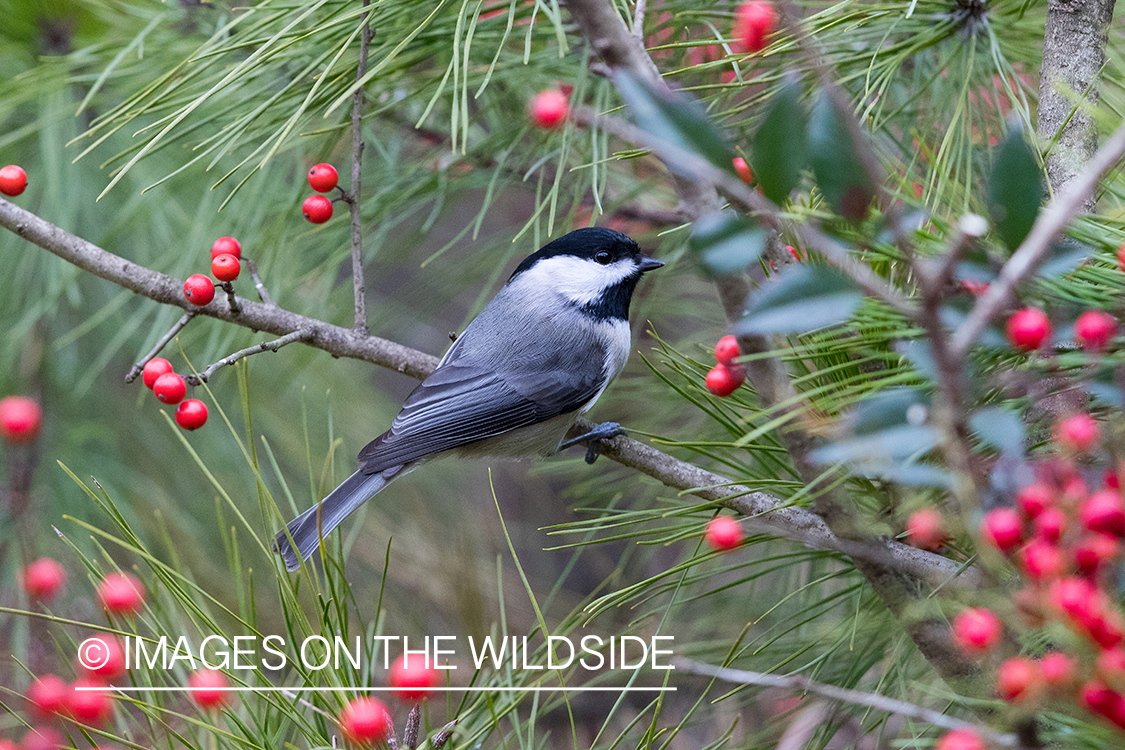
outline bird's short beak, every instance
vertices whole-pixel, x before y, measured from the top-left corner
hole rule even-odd
[[[663,267],[665,263],[654,258],[644,257],[639,264],[639,270],[643,273]]]

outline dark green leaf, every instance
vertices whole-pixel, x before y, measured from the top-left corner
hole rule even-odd
[[[798,80],[791,78],[773,99],[769,110],[754,139],[751,154],[752,171],[766,197],[775,203],[782,204],[799,182],[807,161],[806,125],[807,117],[800,101],[801,87]]]
[[[693,224],[689,245],[699,256],[700,260],[711,272],[721,275],[735,274],[743,270],[760,256],[765,247],[766,235],[764,230],[756,226],[746,217],[730,210],[710,213]]]
[[[1066,238],[1052,245],[1047,259],[1037,273],[1042,277],[1049,278],[1067,273],[1075,268],[1095,251],[1092,248],[1070,238]]]
[[[618,89],[632,110],[637,126],[657,139],[689,153],[701,156],[720,168],[733,173],[733,149],[725,135],[713,122],[699,102],[682,94],[655,90],[644,80],[623,69],[616,69],[613,77]],[[672,154],[662,154],[671,171],[680,175],[693,176],[696,172],[687,161]]]
[[[865,216],[874,193],[874,187],[860,159],[858,148],[849,129],[847,120],[851,115],[840,110],[829,95],[822,92],[813,106],[808,127],[808,147],[817,183],[826,200],[835,212],[849,219],[860,219]]]
[[[1025,432],[1023,423],[1017,415],[1009,411],[995,407],[988,407],[973,413],[970,418],[970,425],[982,441],[1000,450],[1012,454],[1023,455],[1025,442]]]
[[[1110,406],[1118,408],[1125,407],[1125,399],[1120,388],[1108,383],[1097,382],[1089,384],[1086,388],[1089,393],[1100,401]]]
[[[1022,128],[1018,122],[1013,122],[1004,141],[997,150],[987,188],[989,210],[997,236],[1013,251],[1026,237],[1038,214],[1044,195],[1043,177],[1033,150],[1024,137]]]
[[[856,435],[870,434],[895,426],[906,424],[921,424],[925,417],[930,402],[929,395],[917,388],[897,387],[876,393],[858,404],[854,411],[852,429]]]
[[[943,325],[950,331],[956,330],[968,317],[967,309],[961,309],[961,305],[968,305],[968,300],[962,299],[954,299],[939,308],[939,317]],[[990,348],[1003,348],[1011,346],[1006,338],[994,327],[985,327],[980,335],[979,342],[983,345]]]
[[[919,340],[901,341],[896,347],[899,354],[906,359],[917,372],[932,383],[936,383],[939,378],[937,368],[930,345],[925,341]]]
[[[889,464],[909,457],[926,453],[937,444],[938,433],[933,427],[903,424],[883,430],[818,448],[810,453],[812,460],[818,463],[834,463],[846,461],[859,461],[869,464],[873,461]]]
[[[791,333],[806,331],[847,320],[862,299],[862,294],[854,282],[832,268],[809,265],[796,265],[788,267],[775,277],[769,279],[750,295],[744,316],[736,328],[739,334]]]

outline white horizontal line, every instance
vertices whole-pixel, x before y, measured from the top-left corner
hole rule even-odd
[[[230,692],[287,692],[291,693],[308,692],[458,692],[500,693],[505,692],[675,692],[677,687],[617,687],[605,686],[583,687],[445,687],[423,688],[359,687],[281,687],[275,686],[253,687],[245,686],[213,687],[165,686],[137,687],[120,687],[112,686],[73,686],[74,691],[100,691],[111,690],[124,693],[147,692],[190,692],[219,690]]]

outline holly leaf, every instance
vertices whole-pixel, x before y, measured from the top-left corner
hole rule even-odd
[[[845,321],[852,314],[863,298],[862,292],[849,278],[832,268],[810,265],[792,265],[766,282],[749,296],[744,316],[735,329],[742,334],[798,333]]]
[[[729,210],[710,213],[694,223],[688,246],[698,254],[699,259],[710,272],[720,275],[738,274],[758,258],[764,250],[767,237],[766,232],[746,217]]]
[[[791,76],[774,98],[766,115],[754,138],[751,154],[752,170],[765,196],[775,203],[782,204],[800,181],[801,171],[808,161],[807,146],[807,116],[801,104],[801,87],[798,79]]]
[[[735,174],[733,164],[734,150],[724,133],[714,123],[698,101],[676,92],[656,90],[641,78],[624,69],[615,69],[614,80],[618,89],[631,108],[637,126],[658,140],[691,154],[697,154],[721,169]],[[697,171],[687,161],[674,154],[662,154],[670,170],[679,175],[693,176]]]
[[[1015,250],[1026,237],[1035,221],[1045,195],[1043,176],[1034,153],[1024,136],[1022,127],[1017,120],[1012,122],[1004,142],[998,147],[987,185],[987,196],[989,212],[997,235],[1009,249]]]
[[[866,216],[870,202],[874,194],[874,187],[859,155],[859,144],[855,143],[847,122],[850,113],[842,112],[836,105],[832,97],[822,91],[813,106],[808,127],[808,149],[817,183],[826,200],[835,212],[849,219],[858,220]]]

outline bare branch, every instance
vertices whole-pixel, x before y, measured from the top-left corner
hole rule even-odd
[[[149,352],[136,362],[125,377],[125,383],[132,383],[143,371],[144,366],[159,354],[162,350],[187,324],[196,314],[194,310],[188,310],[157,342]]]
[[[999,733],[986,726],[966,721],[910,703],[877,694],[839,687],[811,680],[801,675],[779,675],[715,666],[684,658],[677,658],[672,663],[677,670],[710,677],[733,683],[766,687],[773,687],[812,693],[833,700],[896,714],[926,722],[945,729],[970,729],[996,747],[1019,747],[1016,735]]]
[[[963,358],[980,332],[1010,303],[1015,287],[1034,272],[1043,261],[1052,243],[1070,221],[1084,209],[1086,197],[1092,193],[1101,175],[1117,163],[1125,152],[1125,124],[1122,124],[1087,164],[1040,213],[1028,235],[1003,267],[996,280],[977,301],[968,317],[955,333],[950,346],[952,357]]]
[[[266,288],[259,275],[257,266],[255,262],[249,258],[244,256],[241,262],[247,267],[259,296],[260,300],[264,303],[272,305],[273,303],[267,288]]]
[[[704,470],[627,437],[617,437],[603,446],[603,453],[611,459],[649,475],[668,486],[710,500],[722,500],[724,504],[754,518],[747,522],[766,533],[819,549],[833,550],[852,557],[887,560],[907,574],[932,585],[956,589],[976,587],[980,575],[973,569],[963,570],[954,561],[892,541],[852,542],[838,539],[819,517],[801,508],[785,507],[780,499],[731,483],[730,479]],[[308,332],[301,340],[308,345],[338,356],[363,360],[421,379],[437,365],[438,358],[390,341],[336,326],[268,304],[239,299],[244,311],[236,317],[218,300],[204,307],[191,306],[190,312],[219,319],[252,329],[284,336]],[[0,225],[88,272],[157,302],[185,308],[191,305],[183,298],[181,281],[126,260],[64,230],[7,201],[0,198]],[[592,424],[581,419],[572,435],[588,432]]]
[[[229,281],[222,281],[219,285],[227,295],[228,305],[232,315],[241,315],[241,306],[238,301],[234,291],[233,284]]]
[[[355,90],[352,114],[352,175],[350,191],[344,192],[344,199],[348,206],[351,220],[350,234],[354,299],[354,329],[363,335],[368,332],[365,302],[365,290],[362,247],[361,198],[361,170],[364,145],[362,130],[362,112],[365,95],[365,88],[361,85]],[[361,33],[359,57],[357,69],[357,81],[361,81],[366,73],[369,46],[373,35],[370,25],[370,12],[364,15],[364,27]],[[371,0],[363,0],[363,7],[368,7]]]
[[[185,378],[189,385],[195,386],[209,381],[216,371],[222,367],[231,365],[243,358],[266,351],[276,352],[285,345],[310,338],[315,332],[314,327],[293,332],[272,341],[259,343],[236,352],[210,365],[202,372],[189,375]]]

